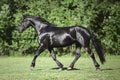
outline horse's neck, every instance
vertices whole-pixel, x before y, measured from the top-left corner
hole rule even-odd
[[[48,24],[45,24],[37,20],[32,20],[31,18],[32,26],[34,28],[38,35],[40,34],[42,29],[48,26],[46,25]]]

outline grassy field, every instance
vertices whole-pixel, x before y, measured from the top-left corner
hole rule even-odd
[[[120,80],[120,56],[106,56],[106,58],[107,62],[103,65],[101,65],[101,67],[102,71],[96,71],[93,65],[92,60],[88,57],[81,57],[78,61],[75,66],[76,70],[67,71],[67,70],[60,71],[58,70],[56,65],[54,61],[53,61],[51,57],[39,57],[37,60],[35,69],[31,71],[30,68],[30,64],[33,57],[0,57],[0,80]],[[70,63],[73,59],[74,57],[63,56],[58,58],[64,65],[64,67],[68,67]]]

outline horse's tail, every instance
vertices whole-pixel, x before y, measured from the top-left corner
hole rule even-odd
[[[104,52],[100,41],[96,38],[96,37],[92,32],[91,38],[92,36],[92,41],[94,45],[96,51],[102,64],[105,62]]]

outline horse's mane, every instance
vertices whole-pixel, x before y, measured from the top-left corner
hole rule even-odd
[[[25,18],[32,18],[39,21],[48,25],[52,27],[56,27],[57,26],[49,22],[43,18],[41,17],[37,17],[27,14],[26,14],[22,16]]]

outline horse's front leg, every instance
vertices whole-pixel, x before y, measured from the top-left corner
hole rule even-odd
[[[48,49],[53,59],[56,63],[61,71],[62,69],[63,71],[63,64],[58,61],[56,57],[56,54],[55,54],[53,49]]]
[[[41,46],[39,46],[35,54],[31,64],[31,68],[34,68],[35,66],[36,59],[45,49],[45,48],[41,43]]]
[[[68,68],[68,70],[72,70],[74,66],[74,65],[81,55],[80,56],[80,51],[81,47],[77,47],[76,52],[76,53],[75,57],[73,61]]]

